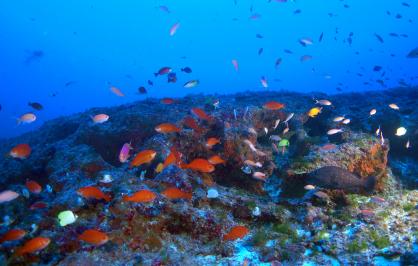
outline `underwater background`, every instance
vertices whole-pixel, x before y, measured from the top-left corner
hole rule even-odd
[[[418,265],[417,227],[418,223],[418,2],[414,0],[355,1],[343,0],[316,1],[300,0],[202,0],[51,1],[0,1],[0,198],[0,265],[270,265]]]
[[[13,136],[36,127],[48,119],[85,110],[90,107],[116,105],[150,97],[165,97],[182,96],[192,93],[231,93],[249,90],[264,90],[259,80],[263,76],[268,80],[269,90],[285,90],[305,92],[318,91],[327,92],[376,90],[397,86],[400,80],[409,85],[416,84],[418,61],[405,57],[418,44],[418,33],[415,29],[418,9],[413,1],[329,1],[318,3],[314,1],[245,1],[236,0],[194,1],[125,1],[118,3],[111,1],[18,1],[0,2],[0,49],[0,76],[2,87],[0,91],[0,103],[1,137]],[[30,110],[28,102],[41,102],[45,107],[37,123],[23,127],[15,127],[15,118]],[[165,78],[155,78],[153,74],[164,66],[172,67],[178,78],[178,82],[169,84]],[[120,88],[128,97],[115,97],[109,90],[110,84]],[[182,88],[185,81],[199,79],[200,85],[192,89]],[[176,22],[181,24],[174,36],[170,36],[169,30]],[[303,47],[298,40],[310,38],[314,44]],[[137,89],[142,85],[148,90],[148,95],[138,95]],[[231,62],[235,58],[239,64],[239,73],[235,71]],[[188,75],[179,70],[188,66],[194,71]],[[303,55],[312,55],[312,60],[300,62]],[[380,71],[373,71],[375,66],[382,66]],[[274,67],[279,58],[282,64]],[[147,85],[148,80],[153,82],[154,86]],[[375,36],[381,36],[382,42]]]

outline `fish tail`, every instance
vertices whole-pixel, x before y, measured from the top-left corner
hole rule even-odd
[[[372,192],[375,188],[377,182],[377,178],[374,176],[369,176],[365,181],[365,190],[368,192]]]
[[[181,71],[184,72],[184,68],[181,68]]]

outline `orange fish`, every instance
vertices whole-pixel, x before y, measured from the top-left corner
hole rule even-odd
[[[194,115],[195,115],[202,120],[204,120],[208,121],[212,120],[212,117],[208,115],[205,111],[199,108],[192,108],[191,110]]]
[[[25,184],[29,191],[35,194],[39,194],[42,190],[42,188],[40,184],[35,181],[31,180],[27,180]]]
[[[167,105],[172,104],[176,101],[174,99],[170,98],[163,98],[162,100],[161,98],[161,103],[165,104]]]
[[[156,126],[155,129],[157,132],[162,133],[167,133],[180,132],[180,127],[179,129],[176,125],[169,123],[163,123],[161,124]]]
[[[0,237],[0,244],[7,241],[13,241],[22,239],[26,234],[26,231],[19,229],[12,229],[10,230]]]
[[[47,247],[49,244],[51,240],[49,238],[41,237],[36,237],[28,241],[21,247],[16,251],[16,255],[20,256],[29,253],[33,253],[37,251],[39,251]]]
[[[203,130],[198,124],[196,120],[189,116],[186,116],[183,120],[183,124],[189,128],[193,129],[196,133],[201,133]]]
[[[236,240],[237,239],[245,237],[249,232],[249,230],[244,226],[234,226],[229,232],[223,236],[223,240],[232,241]]]
[[[212,137],[208,139],[206,143],[206,147],[208,147],[210,149],[215,145],[220,143],[220,140],[221,139]]]
[[[212,156],[208,159],[209,163],[213,164],[214,165],[220,164],[224,164],[226,161],[221,158],[221,157],[217,155],[214,155]]]
[[[191,200],[192,196],[192,193],[188,193],[181,190],[175,187],[170,187],[172,188],[168,188],[162,192],[160,193],[167,198],[172,200],[179,199],[184,199]]]
[[[94,123],[99,124],[100,124],[104,123],[108,121],[110,117],[106,114],[98,114],[96,115],[91,117]]]
[[[210,173],[214,171],[215,169],[215,168],[208,160],[200,158],[194,159],[194,160],[188,164],[183,164],[182,167],[184,169],[190,169],[201,172],[206,173]]]
[[[84,197],[85,198],[89,199],[91,198],[99,200],[103,199],[107,202],[109,202],[111,200],[110,196],[102,192],[99,188],[91,186],[85,186],[87,187],[80,188],[77,192],[77,194]]]
[[[100,231],[93,229],[86,229],[82,234],[78,236],[78,239],[86,242],[93,245],[99,246],[105,244],[109,239],[108,235]]]
[[[11,150],[9,153],[10,156],[14,158],[21,159],[26,159],[30,156],[31,152],[32,151],[30,146],[27,144],[20,144],[11,149]]]
[[[181,153],[177,151],[175,147],[171,147],[170,149],[170,153],[166,158],[163,164],[163,168],[165,168],[170,165],[173,164],[181,165]]]
[[[130,165],[131,169],[133,167],[137,167],[143,164],[149,163],[154,159],[156,155],[156,151],[152,150],[142,150],[144,151],[139,152],[132,161]]]
[[[120,97],[124,97],[125,95],[119,88],[112,86],[110,89],[114,94]]]
[[[136,192],[131,196],[124,195],[123,197],[123,201],[128,202],[146,203],[154,201],[157,196],[155,193],[149,190],[144,189],[137,192]]]
[[[271,101],[266,103],[262,106],[266,109],[271,110],[279,110],[285,107],[285,105],[281,103],[275,101]]]

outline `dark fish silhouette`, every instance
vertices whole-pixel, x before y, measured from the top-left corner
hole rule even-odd
[[[383,38],[379,35],[375,33],[376,34],[374,34],[376,38],[377,38],[379,42],[384,43],[384,42]]]
[[[323,31],[319,37],[318,43],[319,41],[320,43],[323,39],[323,33],[324,35]]]
[[[42,58],[44,57],[44,52],[41,50],[36,50],[29,52],[29,53],[25,60],[25,64],[29,64],[36,61],[37,62]]]
[[[185,67],[180,69],[182,70],[180,71],[187,73],[192,73],[192,69],[189,67]]]
[[[259,48],[258,53],[258,55],[261,55],[262,54],[264,49],[263,48]]]
[[[34,109],[39,111],[43,109],[43,107],[40,103],[34,102],[29,102],[28,105]]]
[[[330,189],[341,189],[347,192],[352,193],[371,192],[374,190],[376,183],[376,177],[372,176],[368,177],[365,179],[361,179],[354,174],[342,168],[334,166],[326,166],[313,171],[308,174],[307,183],[320,187]]]
[[[418,58],[418,47],[410,51],[408,55],[407,54],[407,58]]]

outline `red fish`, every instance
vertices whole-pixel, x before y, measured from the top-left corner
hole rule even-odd
[[[174,99],[170,98],[163,98],[162,100],[161,98],[161,103],[168,105],[172,104],[176,101]]]
[[[132,147],[130,143],[125,143],[122,147],[119,154],[119,161],[122,163],[126,163],[130,156],[130,152],[132,149]]]
[[[171,27],[169,32],[170,34],[170,36],[174,36],[180,26],[180,23],[178,22],[176,23]]]
[[[19,229],[12,229],[10,230],[0,237],[0,244],[4,242],[10,241],[14,241],[22,239],[26,234],[26,231]]]
[[[160,133],[167,133],[180,132],[181,130],[176,125],[169,123],[164,123],[157,125],[155,128],[156,131]]]
[[[30,155],[32,150],[30,146],[27,144],[20,144],[11,149],[11,150],[9,153],[10,156],[14,158],[21,159],[27,159]]]
[[[181,153],[177,151],[177,150],[174,146],[170,148],[170,153],[165,160],[163,164],[163,168],[165,168],[170,165],[173,164],[180,165],[181,163]]]
[[[239,67],[238,62],[236,59],[233,59],[232,62],[233,65],[235,70],[238,72],[239,71]]]
[[[223,236],[223,240],[230,241],[234,241],[234,240],[242,238],[246,236],[249,232],[248,228],[244,226],[234,226],[228,233]]]
[[[286,106],[282,103],[280,103],[275,101],[271,101],[266,103],[263,105],[263,108],[270,110],[279,110],[285,107]]]
[[[119,88],[112,86],[110,89],[112,93],[113,93],[117,96],[122,97],[126,96],[125,95]]]
[[[47,203],[40,201],[33,203],[29,208],[30,210],[43,209],[48,207]]]
[[[203,120],[209,121],[212,120],[212,117],[208,115],[205,111],[199,108],[193,108],[191,109],[193,114],[197,116],[199,118]]]
[[[42,187],[35,181],[31,180],[27,180],[26,182],[26,186],[30,192],[35,193],[33,194],[38,194],[42,191]]]
[[[86,242],[93,245],[98,246],[105,244],[109,239],[108,235],[100,231],[93,229],[87,229],[89,230],[85,230],[82,234],[78,236],[78,239]]]
[[[212,137],[208,139],[206,143],[206,147],[208,147],[210,149],[214,146],[220,143],[220,140],[221,139]]]
[[[91,186],[85,186],[87,187],[80,188],[77,192],[77,194],[84,197],[88,199],[92,198],[98,200],[104,199],[107,203],[108,202],[111,200],[110,196],[102,192],[99,188]]]
[[[156,154],[157,153],[153,150],[144,150],[140,152],[139,152],[132,161],[130,165],[131,169],[133,167],[137,167],[143,164],[149,163],[155,158]]]
[[[184,199],[191,200],[192,196],[192,193],[188,193],[181,190],[175,187],[170,187],[172,188],[168,188],[162,192],[160,193],[167,198],[172,200],[179,199]]]
[[[131,196],[124,195],[123,197],[123,201],[128,202],[146,203],[154,201],[157,196],[155,193],[149,190],[143,189],[145,190],[141,190],[135,193]]]
[[[172,72],[172,68],[168,67],[163,67],[157,72],[153,74],[156,76],[161,75],[165,75],[171,72]]]
[[[20,256],[29,253],[33,253],[41,250],[47,247],[49,244],[51,240],[49,238],[41,237],[36,237],[28,241],[21,247],[17,249],[16,254],[18,256]]]
[[[208,160],[209,162],[210,163],[214,165],[221,164],[225,164],[226,161],[222,159],[219,155],[215,155],[211,156]]]
[[[183,124],[189,128],[193,129],[195,132],[199,134],[202,133],[203,129],[200,127],[199,126],[196,120],[189,116],[186,116],[183,120]]]
[[[195,159],[191,162],[188,164],[183,164],[182,167],[184,169],[190,169],[204,173],[210,173],[214,171],[215,169],[215,168],[208,160],[200,158],[196,158],[198,159]]]

